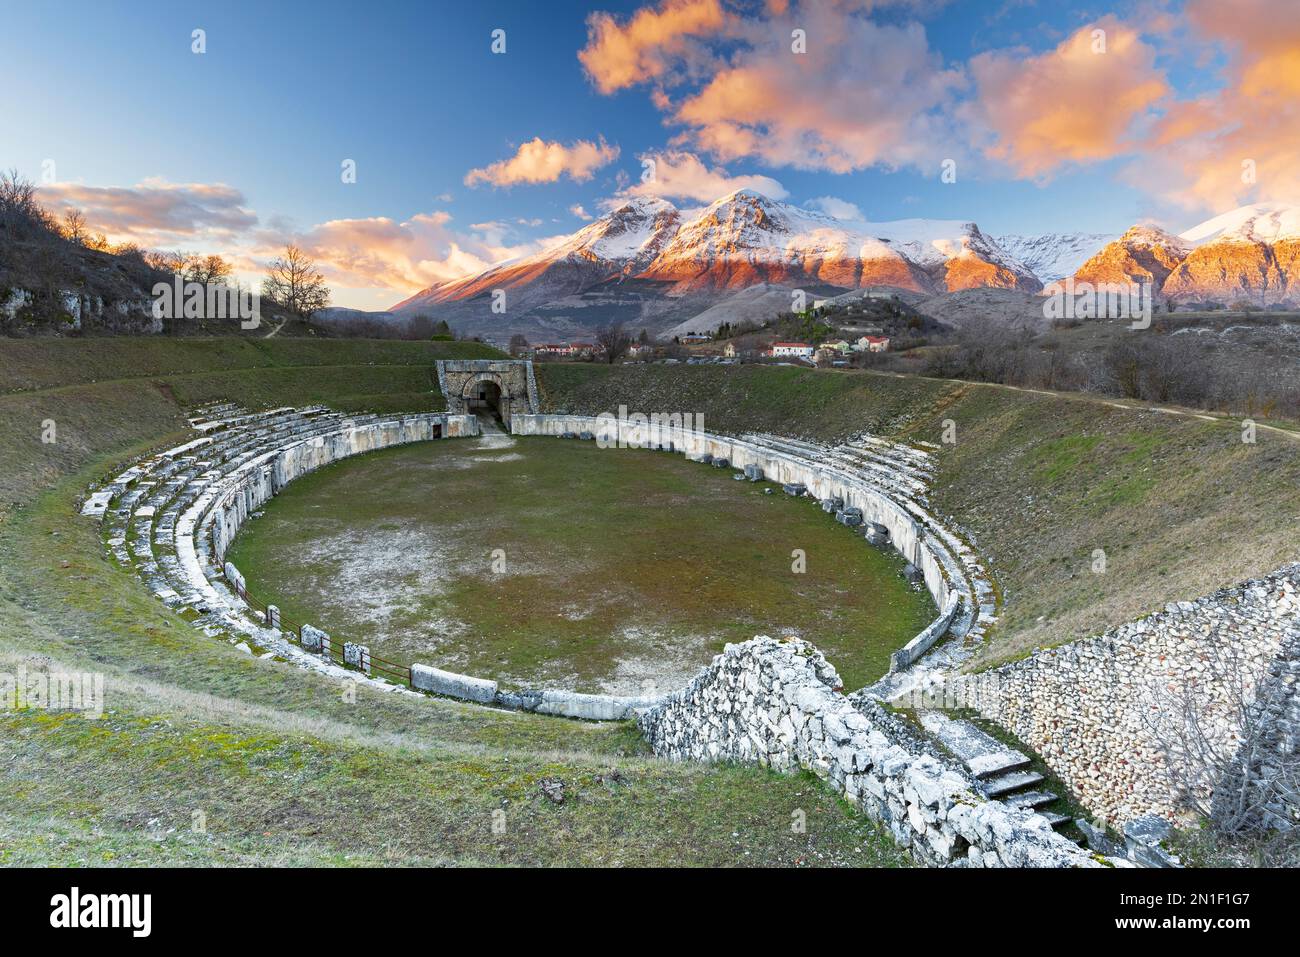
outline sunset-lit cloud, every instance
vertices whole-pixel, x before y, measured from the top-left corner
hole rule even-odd
[[[1228,5],[1206,0],[1193,0],[1186,8],[1186,18],[1196,39],[1211,51],[1222,51],[1227,60],[1219,88],[1171,105],[1124,174],[1130,182],[1174,204],[1188,208],[1220,211],[1246,202],[1267,201],[1296,202],[1300,195],[1300,24],[1292,0],[1244,0]]]
[[[149,249],[214,237],[226,237],[249,230],[258,224],[258,216],[247,208],[247,200],[240,191],[224,184],[172,183],[159,179],[147,179],[133,186],[91,186],[75,183],[57,183],[42,185],[40,192],[41,202],[59,215],[70,209],[81,210],[92,233],[103,233],[112,243],[134,243]]]
[[[555,182],[566,175],[576,183],[590,180],[596,170],[614,161],[620,154],[619,146],[607,144],[602,137],[597,143],[580,139],[569,146],[558,142],[547,142],[537,137],[520,145],[512,157],[469,172],[464,179],[466,185],[473,186],[483,183],[501,187],[522,183],[534,184]]]
[[[723,162],[757,160],[770,165],[844,173],[875,165],[935,168],[952,136],[946,110],[965,82],[961,69],[949,69],[929,45],[924,27],[918,22],[878,23],[869,16],[876,3],[825,0],[804,5],[770,4],[750,17],[724,13],[713,4],[681,2],[643,9],[621,25],[605,14],[592,18],[588,45],[578,56],[599,91],[609,92],[653,80],[652,101],[682,131],[673,143],[703,151]]]
[[[514,226],[498,222],[477,223],[464,230],[456,230],[448,212],[419,213],[402,222],[388,217],[331,220],[295,234],[268,234],[260,236],[256,256],[269,261],[289,241],[295,242],[314,259],[328,281],[352,288],[382,288],[399,292],[409,292],[479,271],[503,260],[532,253],[553,241],[516,239]]]
[[[1021,51],[981,53],[969,63],[977,89],[977,98],[969,112],[977,126],[976,136],[988,131],[987,154],[1007,164],[1020,176],[1041,177],[1068,163],[1096,162],[1136,150],[1141,126],[1153,118],[1153,110],[1170,92],[1170,87],[1155,65],[1155,50],[1134,30],[1109,17],[1078,30],[1052,50],[1033,57]]]
[[[597,89],[605,94],[659,78],[682,63],[693,50],[700,50],[692,44],[695,39],[717,33],[728,20],[719,0],[665,0],[657,7],[645,7],[638,11],[625,23],[619,23],[611,14],[599,12],[588,17],[588,43],[579,53],[579,59]]]
[[[669,199],[687,199],[708,202],[741,188],[753,189],[775,199],[784,199],[789,193],[783,185],[771,177],[760,175],[732,175],[720,167],[709,167],[693,153],[676,150],[667,150],[662,152],[643,154],[640,159],[644,165],[649,160],[654,166],[643,166],[643,170],[652,170],[653,175],[626,189],[621,195],[642,196],[657,196]]]

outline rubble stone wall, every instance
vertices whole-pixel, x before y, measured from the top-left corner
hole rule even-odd
[[[872,701],[855,706],[838,690],[841,682],[834,669],[813,646],[795,638],[782,641],[762,637],[731,645],[685,687],[639,717],[639,725],[657,755],[673,760],[756,762],[783,772],[805,767],[890,830],[893,839],[924,863],[948,866],[1100,866],[1109,862],[1054,832],[1044,817],[981,796],[961,766],[926,747],[904,721]]]

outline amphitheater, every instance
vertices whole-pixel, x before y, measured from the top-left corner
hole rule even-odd
[[[676,762],[752,762],[780,771],[806,769],[885,828],[918,862],[952,866],[1166,866],[1177,862],[1160,847],[1168,825],[1188,813],[1168,771],[1171,701],[1192,702],[1231,750],[1233,690],[1207,665],[1214,649],[1229,646],[1249,669],[1267,748],[1240,759],[1264,767],[1295,752],[1300,705],[1300,567],[1295,565],[1078,640],[968,675],[963,668],[999,621],[1001,602],[995,572],[965,531],[938,517],[930,505],[935,447],[861,434],[838,445],[764,433],[723,434],[648,415],[580,415],[541,410],[532,363],[501,360],[439,360],[437,374],[447,411],[400,415],[342,414],[320,405],[249,412],[226,401],[193,411],[189,441],[141,458],[87,495],[80,512],[101,525],[104,544],[119,565],[133,570],[161,603],[189,618],[194,627],[255,657],[272,658],[386,694],[454,698],[486,708],[591,721],[633,721],[657,756]],[[225,556],[235,536],[277,493],[300,476],[351,456],[419,441],[472,441],[496,417],[515,435],[654,449],[803,500],[862,535],[864,546],[897,550],[934,602],[933,622],[892,655],[889,673],[865,688],[845,688],[833,665],[810,643],[778,634],[731,645],[685,686],[640,698],[602,694],[578,687],[507,688],[487,677],[456,673],[432,661],[407,665],[380,658],[358,640],[338,640],[314,622],[289,622]],[[1261,825],[1286,829],[1299,821],[1294,803],[1267,803]],[[1075,823],[1043,772],[1067,787],[1092,820]],[[1199,785],[1209,797],[1224,783],[1206,778]]]

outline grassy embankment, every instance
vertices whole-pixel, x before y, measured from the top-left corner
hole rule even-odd
[[[105,675],[108,711],[103,719],[30,710],[0,715],[0,864],[276,863],[895,864],[903,856],[878,830],[806,776],[781,777],[757,768],[666,765],[649,757],[634,730],[625,725],[591,725],[360,690],[352,701],[339,683],[269,660],[254,659],[202,634],[154,600],[132,574],[106,558],[97,526],[76,515],[77,499],[92,481],[112,473],[133,455],[186,437],[183,408],[219,398],[253,407],[324,402],[349,411],[438,408],[430,360],[439,355],[485,354],[466,345],[216,339],[202,341],[112,340],[0,341],[0,657],[0,670],[94,671]],[[544,777],[565,781],[565,801],[556,806],[538,792]],[[57,442],[39,442],[44,420],[56,422]],[[807,833],[791,833],[791,814],[807,813]]]
[[[706,427],[724,431],[771,431],[831,442],[862,431],[893,439],[940,444],[945,419],[955,422],[957,442],[934,451],[938,471],[931,501],[937,512],[966,531],[988,562],[1005,600],[1004,616],[976,661],[979,667],[1096,632],[1157,609],[1169,601],[1193,598],[1300,558],[1300,427],[1286,422],[1260,423],[1254,445],[1242,442],[1242,422],[1078,395],[1045,394],[990,385],[856,372],[818,371],[786,367],[648,366],[610,367],[553,364],[539,367],[539,383],[546,406],[573,412],[616,411],[620,402],[643,411],[703,412]],[[1093,572],[1098,550],[1105,552],[1105,572]]]

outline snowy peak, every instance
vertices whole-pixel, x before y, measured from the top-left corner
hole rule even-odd
[[[654,197],[633,199],[593,222],[560,243],[529,257],[527,261],[541,261],[568,258],[613,264],[621,267],[632,261],[649,260],[676,231],[680,223],[680,214],[672,204]]]
[[[1270,244],[1284,240],[1300,240],[1300,206],[1281,204],[1260,203],[1244,206],[1212,218],[1180,234],[1181,239],[1193,245],[1199,245],[1209,242],[1245,242]]]
[[[1109,243],[1118,238],[1113,234],[1072,232],[1068,233],[1051,233],[1037,236],[1017,235],[1004,235],[994,238],[998,245],[1044,283],[1052,283],[1075,274],[1082,264]]]

